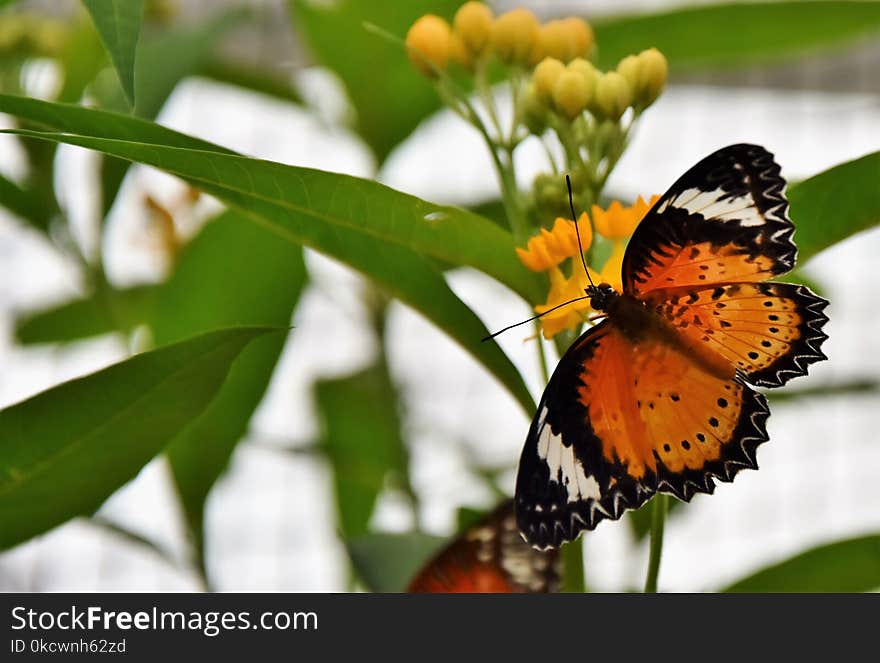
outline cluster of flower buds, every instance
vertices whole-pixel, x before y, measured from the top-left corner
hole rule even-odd
[[[423,15],[413,24],[407,34],[406,43],[409,57],[418,70],[429,77],[435,77],[453,62],[467,70],[472,71],[493,56],[506,65],[528,69],[533,67],[546,56],[565,62],[590,55],[594,45],[594,36],[590,25],[582,19],[573,17],[559,20],[552,20],[542,25],[533,13],[526,9],[518,8],[495,17],[491,9],[483,3],[472,1],[461,6],[455,15],[452,24],[435,15]]]
[[[563,173],[570,175],[575,205],[586,210],[599,200],[604,183],[626,147],[630,131],[642,112],[657,100],[666,83],[668,72],[667,58],[654,47],[622,59],[614,70],[600,71],[591,60],[596,48],[593,30],[583,18],[569,17],[541,23],[531,11],[520,8],[496,16],[484,3],[472,1],[461,5],[451,22],[430,13],[417,19],[406,34],[406,51],[414,67],[431,80],[444,103],[481,133],[493,155],[502,188],[502,197],[513,232],[521,240],[534,227],[549,226],[557,216],[567,216],[568,200]],[[551,169],[535,178],[530,195],[523,196],[516,190],[513,151],[531,135],[544,142]],[[504,72],[499,84],[508,86],[513,104],[512,122],[500,121],[510,115],[498,112],[496,72]],[[461,85],[462,72],[469,82]]]
[[[601,72],[590,62],[578,56],[566,63],[554,57],[546,57],[535,67],[531,82],[526,91],[528,102],[528,116],[536,126],[547,125],[540,120],[542,113],[553,112],[570,122],[585,112],[592,114],[596,119],[617,122],[630,106],[639,113],[653,103],[659,96],[666,82],[668,71],[667,59],[654,47],[637,54],[625,57],[613,71]]]

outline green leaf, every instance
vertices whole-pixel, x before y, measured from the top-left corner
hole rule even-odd
[[[87,108],[73,104],[47,102],[37,99],[21,96],[0,94],[0,111],[22,118],[30,122],[60,131],[79,134],[189,148],[206,151],[215,151],[228,154],[235,154],[231,150],[197,138],[172,130],[150,121],[109,111]]]
[[[449,262],[475,266],[504,282],[535,283],[514,257],[512,237],[489,221],[461,209],[430,204],[368,180],[231,155],[64,134],[15,131],[19,134],[77,145],[157,167],[181,177],[239,209],[289,241],[300,243],[332,256],[371,277],[391,295],[417,309],[458,342],[504,384],[530,415],[535,406],[521,376],[497,344],[480,342],[488,333],[481,321],[452,293],[438,268],[424,257],[424,252]]]
[[[210,403],[226,378],[232,362],[249,342],[271,330],[251,327],[217,331],[133,357],[91,375],[67,382],[0,411],[0,549],[11,547],[76,516],[91,514],[107,497],[132,478],[167,442]]]
[[[406,480],[407,466],[407,455],[401,433],[397,392],[384,363],[380,361],[365,370],[343,378],[321,381],[316,384],[316,398],[323,429],[322,444],[332,465],[341,532],[347,538],[365,534],[378,496],[389,473],[395,473]]]
[[[422,120],[442,105],[431,83],[415,71],[402,47],[367,31],[363,23],[369,22],[403,39],[412,23],[421,15],[432,13],[449,19],[460,4],[461,0],[409,0],[403,3],[396,0],[365,2],[358,0],[338,0],[331,3],[312,0],[288,0],[294,24],[318,62],[331,69],[342,79],[357,113],[357,129],[381,162],[398,143],[408,136]],[[376,75],[365,75],[365,62]]]
[[[15,324],[15,336],[18,343],[25,345],[47,343],[63,343],[119,331],[128,331],[149,321],[159,287],[150,285],[122,289],[106,288],[98,291],[85,298],[75,300],[18,318]]]
[[[186,77],[196,74],[206,62],[211,60],[220,38],[249,14],[239,9],[226,12],[205,21],[201,25],[176,27],[162,32],[156,36],[145,36],[138,51],[135,69],[136,73],[136,103],[134,109],[136,115],[151,120],[155,118],[176,86]],[[102,207],[106,215],[112,205],[129,165],[123,160],[105,158],[101,165]],[[99,136],[99,132],[82,132]]]
[[[877,226],[880,221],[880,188],[877,184],[880,180],[880,152],[875,152],[855,160],[841,164],[792,186],[788,194],[791,206],[790,214],[797,228],[795,236],[799,251],[799,259],[805,260],[822,250],[857,233]]]
[[[0,174],[0,204],[4,207],[42,232],[47,232],[53,215],[52,208],[32,190],[23,188]]]
[[[728,4],[677,9],[662,13],[633,15],[595,21],[594,25],[598,47],[598,66],[604,69],[615,67],[624,56],[652,47],[660,49],[668,59],[673,73],[707,67],[727,67],[760,64],[783,58],[806,54],[830,47],[843,45],[876,33],[880,28],[880,1],[815,1],[794,1]]]
[[[143,16],[143,0],[82,0],[91,15],[103,43],[108,52],[116,70],[124,92],[131,107],[135,102],[135,57]]]
[[[778,564],[768,567],[734,583],[722,591],[730,592],[868,592],[880,587],[880,535],[872,535],[837,542],[813,548]]]
[[[375,592],[404,592],[420,568],[446,543],[446,539],[419,533],[406,534],[370,534],[353,538],[345,544],[353,565],[359,576],[369,590]]]
[[[171,278],[161,288],[151,324],[156,342],[162,345],[212,329],[238,325],[288,326],[297,302],[306,282],[306,273],[300,246],[278,240],[272,233],[243,219],[239,213],[227,212],[210,221],[183,251]],[[205,500],[214,483],[224,470],[237,443],[245,433],[252,415],[267,389],[285,341],[283,335],[271,335],[256,340],[243,351],[230,372],[230,377],[204,412],[172,440],[167,450],[174,479],[197,550],[203,552],[203,516]]]

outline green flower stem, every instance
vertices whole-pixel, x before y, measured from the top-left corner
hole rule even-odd
[[[549,383],[549,374],[545,351],[541,334],[541,325],[540,320],[535,320],[535,327],[537,335],[536,341],[538,358],[542,377],[544,384]]]
[[[566,593],[586,593],[586,585],[584,573],[583,538],[580,537],[564,546],[561,551],[563,563],[563,580],[562,591]]]
[[[659,493],[653,498],[650,537],[650,548],[648,568],[644,593],[657,593],[657,588],[659,571],[662,552],[665,519],[668,497]]]

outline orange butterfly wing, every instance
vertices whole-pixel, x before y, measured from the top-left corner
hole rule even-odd
[[[454,541],[425,565],[411,582],[408,591],[415,593],[499,593],[554,592],[559,588],[559,571],[558,556],[555,551],[538,551],[523,541],[517,529],[514,515],[513,500],[507,500]]]
[[[762,282],[792,269],[796,254],[780,170],[769,153],[757,145],[734,145],[712,154],[683,175],[646,215],[628,244],[623,265],[624,292],[608,307],[608,319],[585,333],[562,358],[545,391],[521,456],[516,489],[517,521],[525,537],[537,547],[557,546],[605,518],[616,519],[627,509],[638,507],[659,490],[688,501],[696,492],[712,492],[715,478],[730,482],[740,468],[756,468],[755,448],[767,439],[765,424],[769,412],[764,398],[748,385],[779,386],[822,358],[825,301],[802,286]]]

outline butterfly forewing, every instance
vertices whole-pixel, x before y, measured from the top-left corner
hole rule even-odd
[[[627,246],[623,264],[623,293],[608,301],[607,319],[581,336],[560,361],[543,395],[521,457],[516,488],[516,519],[526,539],[536,547],[555,547],[606,519],[617,519],[627,509],[639,507],[656,492],[667,492],[687,501],[698,492],[712,493],[715,479],[730,482],[741,468],[757,468],[755,449],[767,439],[765,423],[769,413],[764,397],[749,386],[780,386],[793,377],[806,374],[808,365],[825,358],[821,350],[826,301],[800,286],[764,281],[792,269],[796,253],[780,169],[765,148],[744,144],[727,147],[707,157],[682,176],[645,216]]]
[[[722,149],[705,158],[683,175],[644,217],[627,246],[623,264],[624,291],[638,296],[655,289],[725,283],[762,281],[791,270],[795,262],[796,248],[792,240],[794,227],[787,215],[788,205],[784,195],[785,182],[780,176],[780,169],[769,152],[760,146],[741,144]]]

